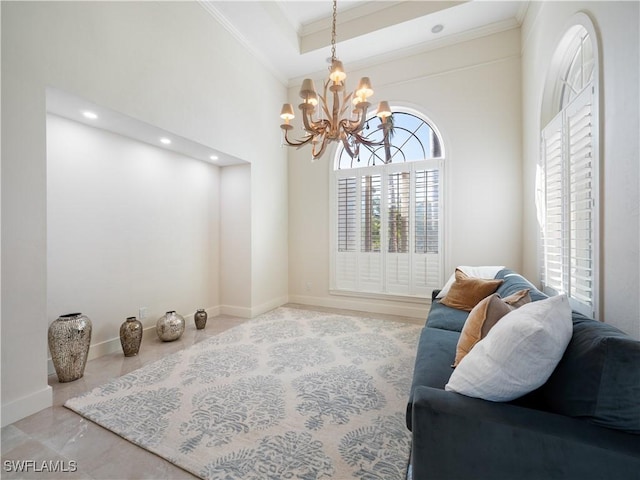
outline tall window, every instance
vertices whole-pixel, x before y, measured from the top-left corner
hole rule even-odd
[[[543,128],[541,134],[541,154],[539,168],[539,207],[542,236],[541,277],[544,289],[551,293],[567,293],[574,309],[593,317],[597,317],[598,295],[598,200],[599,182],[597,72],[597,46],[594,36],[582,24],[571,28],[561,43],[556,54],[555,82],[547,85],[545,95],[555,108],[555,115]]]
[[[373,147],[361,145],[359,157],[353,159],[342,149],[338,149],[332,181],[332,290],[346,292],[399,295],[423,298],[429,296],[431,291],[442,284],[442,195],[441,172],[444,156],[442,140],[433,126],[415,112],[407,109],[393,109],[393,130],[386,144]],[[382,142],[383,134],[379,126],[380,120],[374,116],[369,120],[365,131],[370,139]]]

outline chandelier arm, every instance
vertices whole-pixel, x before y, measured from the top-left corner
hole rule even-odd
[[[382,163],[387,163],[377,152],[378,149],[373,147],[379,147],[385,144],[382,142],[372,142],[357,134],[353,136],[356,137],[357,143],[359,146],[361,144],[366,146],[370,151],[372,156],[378,158]]]
[[[289,140],[288,135],[288,130],[284,129],[284,139],[286,143],[288,146],[299,147],[303,146],[312,141],[313,137],[313,135],[309,135],[303,139],[301,140]]]
[[[317,144],[312,144],[312,157],[315,159],[319,158],[324,152],[325,151],[328,140],[329,140],[327,136],[323,136],[322,142],[321,142],[319,151],[316,151],[316,148]]]
[[[303,110],[302,112],[304,128],[306,131],[313,135],[318,135],[323,133],[326,129],[326,120],[320,120],[316,122],[313,121],[310,114]]]
[[[342,123],[343,127],[348,134],[352,134],[360,132],[363,128],[365,123],[366,117],[366,108],[358,108],[354,109],[357,111],[357,116],[355,120],[343,119],[341,123]]]
[[[367,139],[359,134],[355,133],[357,134],[352,134],[356,141],[356,145],[362,145],[366,146],[374,157],[378,158],[381,162],[385,163],[391,163],[389,158],[388,162],[377,153],[378,147],[385,146],[386,148],[386,142],[383,140],[379,142],[372,141]],[[385,155],[389,154],[385,149]]]
[[[344,149],[347,153],[352,159],[359,154],[357,148],[355,152],[354,152],[348,142],[348,138],[347,135],[343,134],[341,136],[341,140],[343,144]],[[359,144],[356,144],[356,148],[357,146]]]
[[[353,96],[353,92],[352,92],[347,95],[346,92],[343,95],[343,104],[342,108],[340,112],[340,116],[342,116],[346,111],[350,104],[351,97]]]
[[[378,142],[370,140],[364,137],[358,133],[353,133],[349,135],[353,137],[354,137],[357,143],[363,144],[372,147],[383,145],[383,142]]]

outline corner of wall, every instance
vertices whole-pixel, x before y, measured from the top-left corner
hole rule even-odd
[[[1,411],[1,426],[4,427],[19,420],[51,406],[53,402],[53,390],[48,384],[46,387],[27,396],[2,404]]]

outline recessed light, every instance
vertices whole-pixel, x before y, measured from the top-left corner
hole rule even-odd
[[[160,142],[166,145],[171,144],[171,140],[169,138],[163,137],[164,138],[160,138]]]
[[[98,117],[99,116],[95,113],[90,111],[84,111],[83,114],[84,117],[88,119],[97,119]]]
[[[436,24],[436,25],[432,27],[431,31],[435,34],[440,33],[444,28],[445,27],[441,24]]]
[[[219,157],[215,155],[212,155],[208,158],[210,158],[210,160],[214,161],[218,160]]]

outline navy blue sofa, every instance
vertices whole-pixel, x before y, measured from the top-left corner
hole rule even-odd
[[[451,374],[458,337],[469,313],[442,305],[433,295],[433,302],[419,341],[411,391],[406,414],[407,426],[412,432],[412,449],[410,470],[413,480],[492,480],[601,479],[640,480],[640,343],[612,326],[573,312],[573,336],[562,359],[549,379],[542,387],[512,402],[502,403],[468,397],[443,389]],[[533,302],[547,297],[524,278],[511,270],[503,269],[495,276],[505,280],[496,292],[503,298],[528,287]]]

